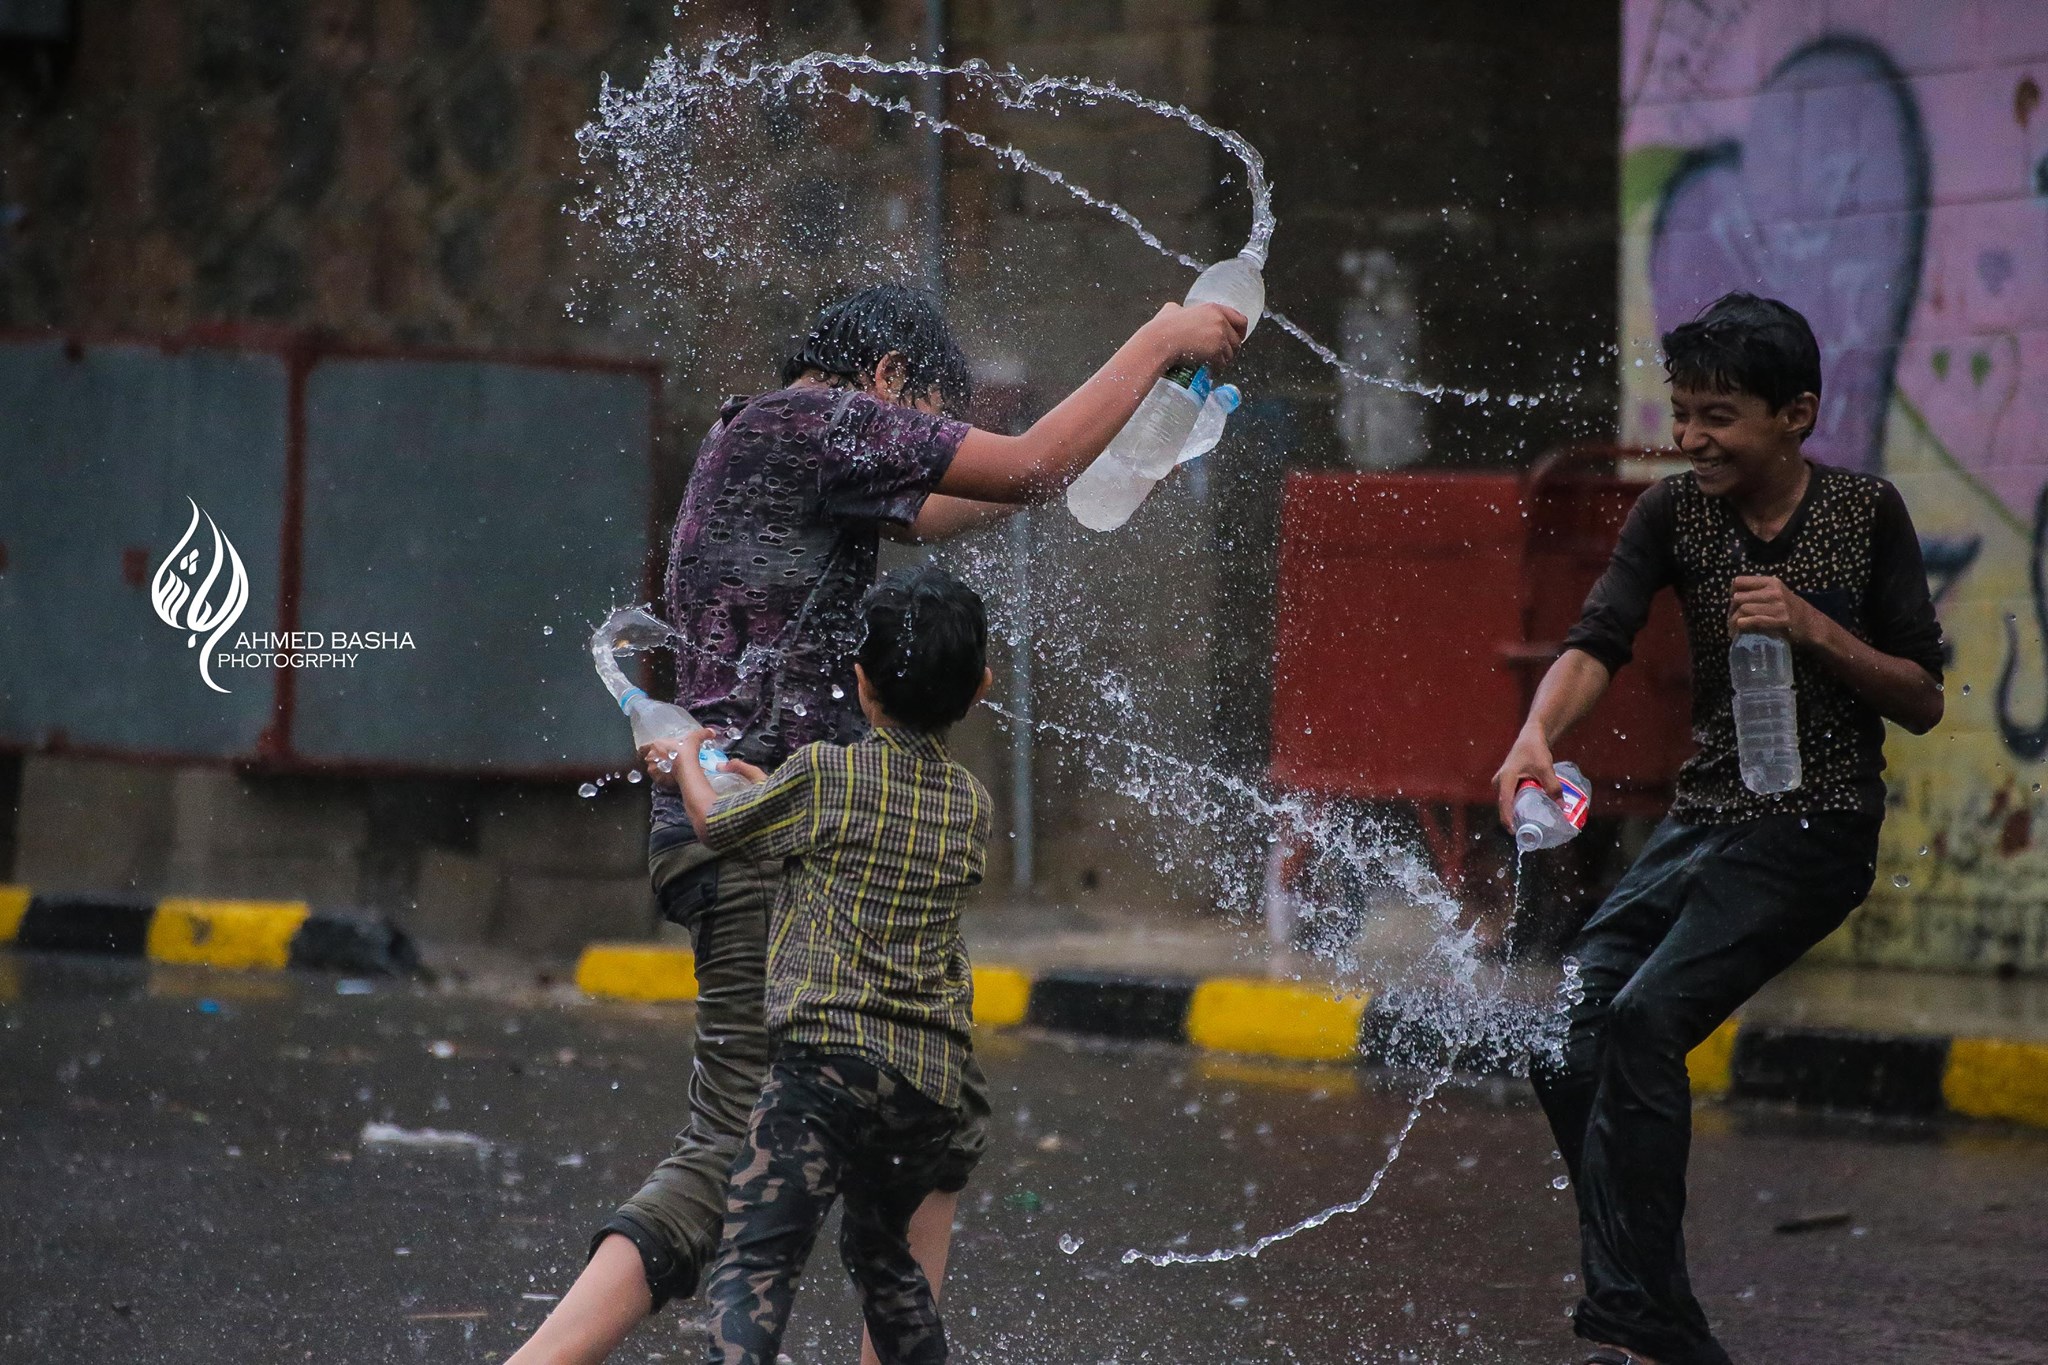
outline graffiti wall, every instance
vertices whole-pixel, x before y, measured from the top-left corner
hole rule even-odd
[[[1669,438],[1656,335],[1738,286],[1785,299],[1809,316],[1823,346],[1825,394],[1812,454],[1827,462],[1881,473],[1901,487],[1917,522],[1950,649],[1946,723],[1925,738],[1892,732],[1891,803],[1876,892],[1823,953],[1892,965],[2048,971],[2048,618],[2042,562],[2048,515],[2048,2],[2031,0],[1625,0],[1622,337],[1624,439],[1661,445]]]

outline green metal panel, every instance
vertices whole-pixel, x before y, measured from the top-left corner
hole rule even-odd
[[[205,757],[252,756],[273,704],[270,673],[212,668],[217,693],[202,680],[199,663],[209,633],[167,625],[153,609],[150,585],[200,507],[236,551],[247,575],[247,600],[232,629],[272,629],[278,617],[279,541],[285,474],[287,370],[278,356],[219,350],[168,351],[143,345],[80,346],[54,340],[0,342],[0,688],[0,743]],[[200,557],[187,583],[204,581],[216,549],[204,517],[193,545]],[[231,573],[226,564],[209,597],[217,603]]]
[[[334,359],[317,362],[308,378],[301,629],[409,633],[414,649],[364,654],[352,668],[301,671],[297,677],[291,748],[308,761],[466,771],[580,768],[631,761],[626,728],[591,671],[586,637],[612,606],[642,597],[651,478],[652,378],[649,373],[420,359]]]

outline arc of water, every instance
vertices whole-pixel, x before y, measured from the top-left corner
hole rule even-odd
[[[1093,102],[1113,101],[1179,121],[1224,146],[1244,164],[1254,205],[1254,224],[1246,247],[1263,261],[1275,225],[1262,157],[1240,133],[1214,125],[1196,113],[1105,82],[1075,77],[1025,75],[1014,67],[998,68],[977,59],[955,65],[909,60],[888,61],[863,54],[814,53],[786,62],[749,61],[744,70],[728,63],[745,49],[748,40],[730,37],[711,42],[690,71],[699,80],[731,90],[755,88],[828,95],[906,117],[929,132],[951,134],[1019,170],[1033,174],[1128,227],[1149,248],[1199,273],[1207,263],[1167,245],[1127,209],[1103,198],[1019,150],[919,108],[906,99],[876,94],[854,82],[842,87],[828,81],[830,71],[882,76],[958,76],[986,84],[1004,107],[1040,113],[1051,94],[1071,94]],[[1490,390],[1412,383],[1369,372],[1346,361],[1287,315],[1269,309],[1266,316],[1324,363],[1352,379],[1439,402],[1454,398],[1470,406],[1494,401]],[[686,64],[671,50],[653,65],[649,86],[668,72],[682,73]],[[1502,398],[1510,407],[1537,407],[1543,396],[1509,393]],[[607,78],[602,101],[609,108],[629,99],[614,91]]]
[[[1075,95],[1090,103],[1106,101],[1123,103],[1150,113],[1184,122],[1190,129],[1219,143],[1243,163],[1253,204],[1253,226],[1245,249],[1265,261],[1275,224],[1262,155],[1242,135],[1213,124],[1195,112],[1126,89],[1113,83],[1069,76],[1028,76],[1013,65],[1000,68],[977,58],[952,66],[915,60],[886,61],[866,55],[814,53],[786,65],[793,69],[822,71],[832,69],[876,75],[958,76],[985,84],[1005,107],[1036,112],[1044,109],[1047,95]],[[1203,263],[1188,261],[1199,269]]]
[[[1353,1200],[1334,1205],[1247,1244],[1198,1253],[1172,1251],[1152,1253],[1134,1249],[1125,1250],[1120,1261],[1126,1265],[1142,1262],[1160,1267],[1177,1265],[1214,1264],[1240,1259],[1255,1259],[1274,1245],[1320,1227],[1340,1216],[1359,1212],[1373,1201],[1425,1108],[1453,1073],[1448,1065],[1438,1069],[1412,1102],[1412,1107],[1363,1193]]]

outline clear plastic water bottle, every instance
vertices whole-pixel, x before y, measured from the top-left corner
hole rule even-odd
[[[616,659],[618,649],[640,650],[667,643],[676,632],[642,608],[634,607],[616,610],[592,636],[591,649],[596,670],[628,720],[636,749],[658,740],[681,740],[700,725],[683,707],[653,699],[626,678]],[[714,791],[720,795],[749,786],[745,778],[721,769],[729,756],[708,741],[699,751],[699,761]]]
[[[1141,409],[1106,450],[1068,489],[1067,502],[1077,521],[1094,531],[1111,531],[1123,525],[1174,466],[1204,455],[1219,442],[1229,415],[1242,401],[1237,388],[1225,384],[1209,390],[1207,371],[1198,371],[1192,388],[1185,389],[1164,378],[1154,386],[1171,391]]]
[[[1755,631],[1737,635],[1728,652],[1733,711],[1741,775],[1745,786],[1755,793],[1769,795],[1797,789],[1802,783],[1792,656],[1788,641]]]
[[[1224,422],[1239,400],[1233,386],[1225,397],[1212,388],[1207,369],[1181,366],[1156,382],[1135,413],[1101,454],[1067,490],[1067,504],[1078,522],[1092,530],[1109,531],[1122,525],[1177,462],[1206,452],[1220,439]],[[1185,304],[1217,303],[1240,312],[1247,320],[1247,337],[1264,313],[1263,255],[1249,248],[1239,255],[1214,264],[1203,272],[1186,296]],[[1200,428],[1206,428],[1213,413],[1215,432],[1204,447],[1185,455]]]
[[[1568,842],[1583,830],[1590,804],[1590,789],[1581,771],[1572,762],[1560,762],[1553,765],[1563,798],[1554,802],[1535,779],[1525,779],[1518,787],[1513,808],[1515,840],[1518,850],[1523,853],[1556,847]]]

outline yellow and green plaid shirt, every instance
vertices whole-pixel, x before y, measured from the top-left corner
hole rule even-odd
[[[881,728],[853,746],[814,743],[795,752],[763,785],[722,798],[708,814],[705,844],[716,853],[791,861],[773,913],[768,949],[767,1022],[779,1040],[853,1053],[897,1070],[919,1091],[946,1107],[958,1102],[960,1075],[970,1049],[973,980],[959,922],[963,896],[984,877],[991,802],[980,781],[953,759],[938,736]]]

